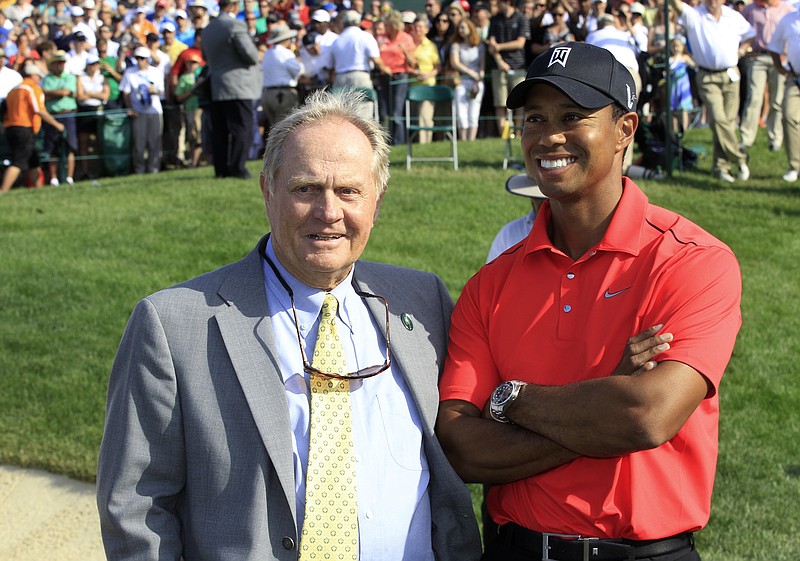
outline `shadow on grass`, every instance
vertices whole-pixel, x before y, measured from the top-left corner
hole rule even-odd
[[[800,464],[791,464],[786,466],[784,470],[786,475],[791,478],[800,478]]]

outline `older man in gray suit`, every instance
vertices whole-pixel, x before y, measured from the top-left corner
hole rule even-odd
[[[134,309],[111,373],[105,428],[98,469],[98,504],[108,559],[261,560],[333,559],[470,561],[480,558],[480,542],[468,492],[447,461],[433,432],[438,399],[437,382],[444,358],[452,303],[441,280],[433,274],[359,260],[378,214],[389,176],[387,136],[373,120],[358,116],[360,93],[319,91],[271,130],[260,184],[272,230],[245,259],[146,298]]]
[[[236,19],[239,3],[234,0],[219,0],[220,14],[203,31],[202,51],[211,75],[211,110],[214,166],[216,177],[235,177],[246,179],[251,176],[245,166],[253,136],[254,110],[255,100],[260,99],[262,82],[258,51],[244,21]]]

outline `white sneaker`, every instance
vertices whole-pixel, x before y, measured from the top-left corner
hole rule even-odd
[[[74,181],[72,177],[66,177],[66,183],[71,185],[74,184]]]
[[[48,183],[52,186],[58,186],[59,184],[59,180],[56,178],[51,178],[50,182]]]
[[[718,179],[722,181],[730,183],[734,183],[735,181],[734,177],[727,171],[724,171],[720,170],[717,174]]]
[[[740,165],[740,169],[738,174],[738,178],[742,181],[747,181],[750,177],[750,171],[748,165],[744,162]]]
[[[798,180],[798,176],[799,174],[798,170],[790,170],[783,175],[783,180],[789,182],[794,182]]]

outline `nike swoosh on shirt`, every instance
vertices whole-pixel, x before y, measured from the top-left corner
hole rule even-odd
[[[604,298],[609,299],[607,298],[612,298],[630,289],[632,287],[629,287],[622,289],[615,292],[611,292],[607,289],[604,294]]]

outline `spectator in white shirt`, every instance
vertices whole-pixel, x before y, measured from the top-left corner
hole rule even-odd
[[[162,116],[163,110],[159,96],[164,92],[164,73],[154,66],[150,66],[151,51],[146,47],[137,47],[134,53],[136,65],[127,69],[123,75],[119,88],[124,97],[132,121],[134,145],[133,150],[134,170],[136,174],[149,173],[156,173],[160,170],[161,156]]]
[[[302,76],[304,68],[299,56],[294,52],[295,46],[293,41],[298,35],[297,31],[290,29],[286,24],[279,24],[272,28],[267,44],[271,47],[264,53],[262,61],[263,84],[262,99],[262,106],[271,125],[275,124],[298,105],[299,100],[297,87],[298,79]]]
[[[529,198],[531,202],[532,208],[530,212],[523,216],[511,221],[502,227],[493,241],[486,262],[488,263],[512,246],[527,237],[533,225],[536,216],[542,204],[547,198],[541,191],[535,181],[526,174],[519,174],[510,177],[506,182],[506,190],[510,193]]]

